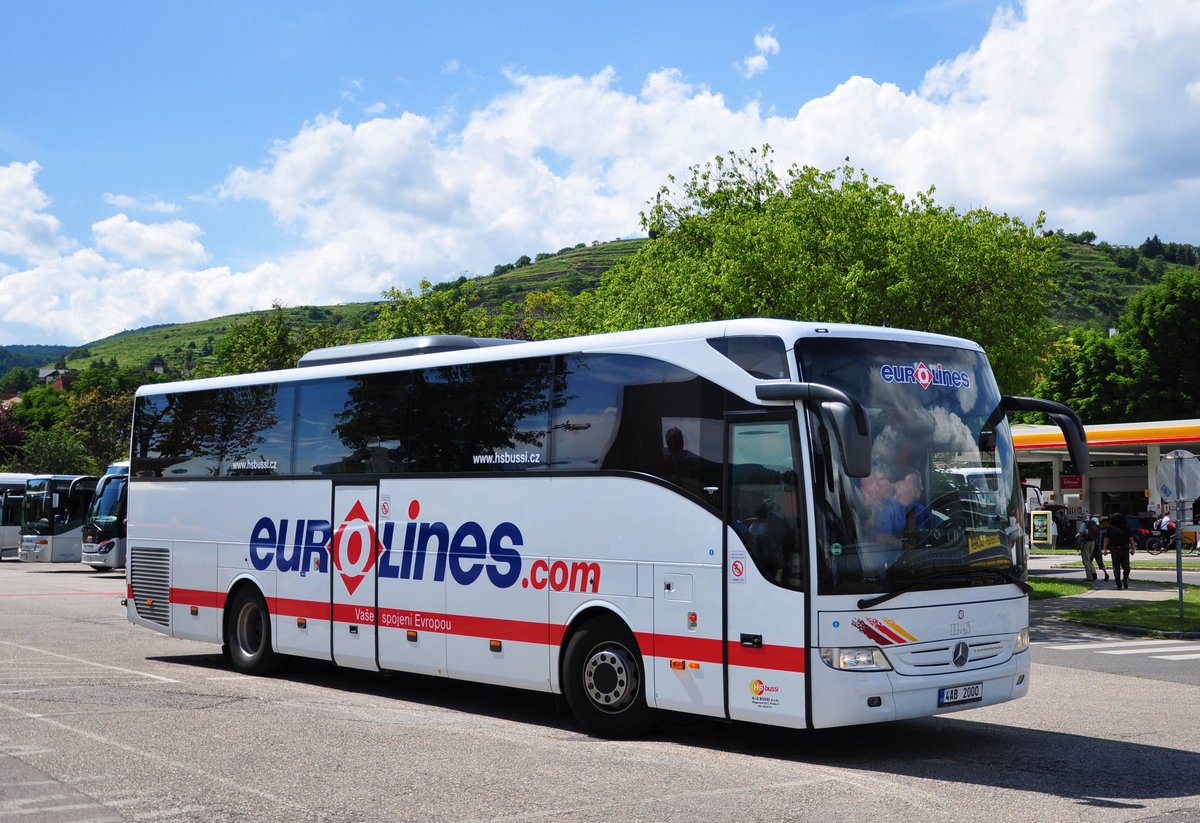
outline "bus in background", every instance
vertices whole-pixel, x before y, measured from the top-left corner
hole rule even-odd
[[[33,475],[28,474],[0,472],[0,560],[8,556],[17,557],[20,541],[21,506],[26,480]]]
[[[96,569],[123,569],[126,561],[126,528],[127,490],[129,467],[129,461],[119,461],[110,465],[98,482],[82,528],[82,562]]]
[[[18,557],[23,562],[77,562],[81,560],[82,524],[93,495],[98,478],[94,476],[50,475],[34,475],[26,481],[22,509],[21,541]]]
[[[1062,427],[1076,466],[1089,465],[1083,426],[1071,410],[1051,401],[1000,395],[983,349],[968,340],[897,329],[746,319],[537,342],[435,336],[314,350],[289,370],[141,386],[137,391],[132,432],[126,608],[131,622],[172,636],[222,644],[233,667],[246,673],[270,673],[285,655],[331,660],[344,667],[428,674],[561,694],[583,728],[597,736],[620,738],[643,734],[665,710],[796,728],[842,726],[933,715],[1020,698],[1029,691],[1028,536],[1007,411],[1044,411]],[[974,468],[996,474],[995,495],[964,494],[946,479],[950,471]]]

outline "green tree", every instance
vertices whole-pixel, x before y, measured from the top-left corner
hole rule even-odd
[[[48,430],[66,419],[70,411],[67,401],[67,391],[53,387],[33,387],[22,394],[21,402],[13,407],[13,415],[15,420],[30,432]]]
[[[40,474],[94,474],[98,472],[97,465],[78,436],[66,426],[55,426],[49,429],[32,432],[21,449],[16,462],[16,471]]]
[[[1200,359],[1195,356],[1195,341],[1200,338],[1200,272],[1185,269],[1168,272],[1159,283],[1146,288],[1130,300],[1119,326],[1121,345],[1126,349],[1126,377],[1137,385],[1136,395],[1130,399],[1128,411],[1131,420],[1153,420],[1200,417]]]
[[[19,394],[36,386],[37,370],[32,368],[14,367],[0,378],[0,394]]]
[[[276,302],[271,312],[257,315],[243,322],[235,323],[215,347],[218,373],[231,374],[293,368],[301,356],[312,349],[347,342],[344,337],[331,327],[318,325],[303,330],[290,321],[283,307]]]
[[[0,406],[0,467],[4,467],[14,458],[26,439],[25,429],[15,420],[11,411],[8,407]]]
[[[769,147],[743,155],[731,154],[691,169],[691,177],[676,189],[674,177],[643,216],[643,226],[655,237],[632,258],[604,275],[592,306],[574,313],[580,322],[608,330],[750,316],[897,326],[964,336],[980,342],[988,352],[1002,389],[1015,392],[1030,386],[1050,336],[1046,315],[1059,242],[1042,234],[1043,216],[1029,227],[1016,218],[977,209],[963,214],[934,203],[932,189],[908,200],[893,188],[847,166],[831,171],[792,167],[783,180],[771,168]]]
[[[1126,421],[1131,400],[1137,393],[1136,381],[1130,379],[1127,353],[1119,346],[1119,339],[1093,329],[1076,329],[1066,338],[1053,345],[1044,365],[1041,377],[1034,389],[1034,395],[1066,404],[1077,412],[1085,424],[1098,424]]]
[[[99,466],[105,466],[117,459],[126,459],[128,453],[134,394],[138,386],[156,375],[119,370],[114,368],[84,370],[68,396],[69,413],[64,424],[78,436],[88,453]]]
[[[414,295],[411,290],[390,289],[382,293],[387,302],[366,332],[367,339],[379,340],[438,334],[455,334],[471,336],[488,336],[492,330],[492,322],[488,312],[474,303],[479,301],[478,291],[471,287],[457,293],[436,289],[426,280],[421,280],[419,294]]]

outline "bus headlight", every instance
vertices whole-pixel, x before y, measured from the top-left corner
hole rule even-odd
[[[1029,649],[1030,641],[1030,633],[1028,627],[1026,627],[1018,632],[1013,654],[1025,652]]]
[[[883,652],[878,647],[830,648],[824,647],[819,650],[822,661],[829,667],[839,670],[862,671],[885,671],[893,669]]]

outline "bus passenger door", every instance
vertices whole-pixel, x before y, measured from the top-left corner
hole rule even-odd
[[[805,640],[805,575],[808,569],[801,517],[803,511],[794,415],[732,415],[727,424],[725,497],[726,524],[725,533],[727,693],[729,718],[792,727],[804,727],[806,720]]]
[[[376,526],[378,489],[376,485],[335,485],[333,497],[332,537],[330,543],[330,571],[332,576],[333,656],[337,665],[377,671],[376,652],[376,580],[379,543]]]

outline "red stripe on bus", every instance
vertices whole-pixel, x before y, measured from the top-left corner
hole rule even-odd
[[[801,647],[766,645],[760,648],[745,647],[736,642],[728,643],[729,665],[767,670],[791,671],[801,673],[805,672],[805,650]]]
[[[431,631],[435,633],[560,646],[568,627],[535,622],[423,611],[382,608],[376,613],[374,606],[357,606],[322,602],[283,598],[268,598],[268,608],[273,615],[329,620],[340,623],[377,625],[381,629]],[[717,639],[644,633],[634,633],[640,648],[647,657],[671,658],[718,665],[722,663],[721,641]],[[742,667],[803,673],[805,669],[805,650],[801,647],[766,645],[761,648],[744,647],[734,641],[728,644],[729,664]],[[213,608],[224,607],[225,594],[186,589],[171,589],[172,603]]]
[[[654,657],[671,658],[707,663],[722,664],[721,640],[686,636],[658,635],[639,634],[638,641],[643,650],[649,650]]]
[[[181,605],[192,605],[207,608],[220,608],[224,606],[226,597],[223,593],[208,591],[177,588],[170,588],[169,593],[169,600],[172,604]]]
[[[280,616],[330,620],[330,607],[328,603],[277,597],[268,599],[268,608],[271,613]]]

